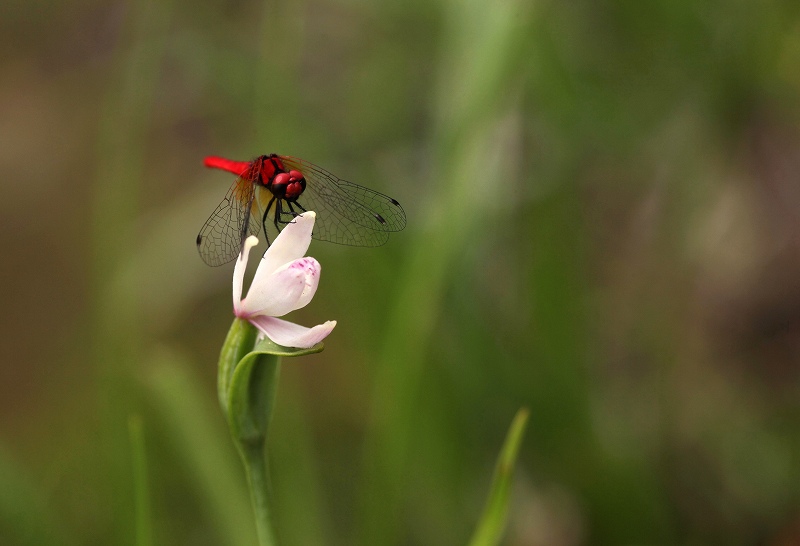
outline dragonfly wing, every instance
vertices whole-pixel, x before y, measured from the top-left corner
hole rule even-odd
[[[306,190],[298,200],[299,204],[307,210],[314,210],[317,214],[317,218],[312,235],[315,239],[333,242],[339,244],[352,246],[371,247],[381,246],[388,241],[389,232],[371,228],[353,221],[350,209],[354,205],[341,200],[338,196],[321,194],[316,192],[307,186]]]
[[[404,211],[397,201],[383,194],[340,179],[331,173],[306,161],[296,158],[282,157],[284,164],[301,171],[306,179],[306,189],[297,201],[305,210],[313,210],[318,213],[318,219],[315,225],[315,238],[353,246],[380,246],[388,240],[388,232],[403,230],[406,220]]]
[[[199,253],[204,262],[210,266],[219,266],[234,260],[240,252],[245,238],[249,235],[257,235],[260,231],[260,219],[252,213],[254,205],[255,186],[253,182],[245,178],[241,177],[235,181],[226,195],[202,227],[197,237],[197,245]]]
[[[385,231],[395,232],[403,230],[406,225],[406,216],[404,210],[396,200],[383,194],[348,181],[338,180],[338,186],[348,197],[351,201],[356,202],[373,212],[378,213],[383,220],[381,223]]]

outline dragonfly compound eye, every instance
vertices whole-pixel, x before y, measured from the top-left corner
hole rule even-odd
[[[294,170],[289,170],[289,182],[286,189],[286,199],[295,199],[301,195],[305,189],[306,183],[304,176],[300,171]]]
[[[289,183],[291,179],[289,173],[278,173],[274,178],[272,183],[272,187],[277,190],[283,190],[288,183]]]

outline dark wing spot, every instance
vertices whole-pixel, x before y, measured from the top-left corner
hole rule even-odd
[[[400,206],[399,202],[396,200],[392,198],[390,198],[391,203],[397,206]]]
[[[198,234],[197,238],[196,239],[196,243],[198,246],[201,245],[202,240],[203,238],[202,234]]]
[[[375,213],[374,215],[378,222],[384,225],[387,223],[385,219],[379,214]]]

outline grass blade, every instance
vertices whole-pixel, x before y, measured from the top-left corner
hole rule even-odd
[[[134,414],[129,417],[128,426],[132,453],[133,469],[134,496],[135,534],[135,546],[152,546],[153,542],[152,515],[150,500],[146,452],[142,417]]]
[[[526,408],[520,408],[512,422],[497,461],[490,491],[483,513],[471,540],[468,546],[495,546],[500,543],[505,527],[511,488],[514,467],[523,436],[529,413]]]

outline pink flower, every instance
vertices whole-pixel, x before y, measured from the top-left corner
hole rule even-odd
[[[242,299],[243,279],[250,250],[259,243],[254,235],[247,238],[235,266],[233,280],[233,301],[235,317],[247,320],[274,342],[285,347],[308,348],[318,343],[328,336],[336,325],[336,321],[328,321],[312,328],[308,328],[276,318],[307,305],[315,294],[319,281],[321,266],[316,259],[304,256],[309,246],[316,215],[312,210],[298,216],[282,230],[263,256],[246,297]]]

